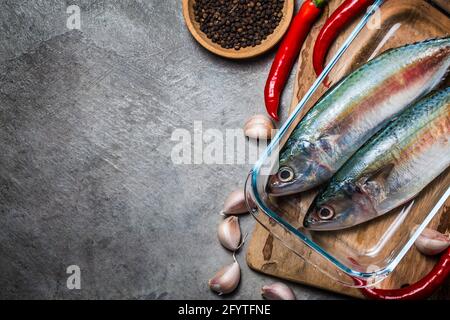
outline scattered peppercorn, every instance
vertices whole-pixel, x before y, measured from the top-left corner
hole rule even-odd
[[[219,44],[222,48],[238,50],[249,46],[254,47],[258,45],[269,36],[273,32],[280,22],[283,15],[282,11],[285,0],[196,0],[193,7],[194,9],[195,20],[200,24],[200,30],[213,42]]]

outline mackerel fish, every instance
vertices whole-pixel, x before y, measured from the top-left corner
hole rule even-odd
[[[395,120],[377,134],[365,145],[353,155],[331,180],[324,191],[320,193],[304,218],[304,227],[314,230],[334,230],[346,228],[356,225],[380,216],[409,201],[413,198],[434,179],[450,166],[450,88],[448,87],[426,97],[406,110]]]
[[[318,186],[329,180],[346,161],[366,142],[377,132],[412,103],[435,88],[445,76],[450,64],[450,38],[433,39],[388,50],[359,68],[328,90],[298,124],[281,150],[279,158],[279,167],[277,172],[270,176],[266,188],[268,193],[275,196],[285,195],[304,191]]]

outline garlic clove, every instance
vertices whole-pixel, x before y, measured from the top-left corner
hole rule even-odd
[[[230,193],[226,199],[225,198],[224,206],[222,212],[222,213],[227,215],[248,213],[248,209],[246,203],[244,191],[245,190],[239,189]]]
[[[235,261],[233,263],[224,267],[217,272],[213,278],[208,281],[208,284],[211,290],[212,290],[220,295],[230,293],[236,289],[240,281],[240,267],[238,263],[234,257]]]
[[[260,114],[251,117],[247,120],[244,126],[244,133],[247,137],[255,139],[262,139],[266,140],[272,138],[275,130],[273,123],[267,116]]]
[[[263,124],[263,125],[267,124],[272,123],[271,119],[268,117],[262,114],[256,114],[247,119],[246,124],[245,122],[244,128],[250,124]]]
[[[272,135],[266,127],[261,125],[256,125],[258,126],[253,126],[246,130],[245,133],[246,136],[253,139],[264,140],[270,140],[272,137]]]
[[[447,236],[437,231],[432,229],[427,228],[423,230],[420,236],[416,239],[415,244],[418,250],[422,253],[426,255],[436,255],[442,252],[450,246],[450,238]]]
[[[270,285],[266,285],[262,287],[262,291],[261,293],[263,297],[269,300],[296,300],[295,294],[294,293],[291,288],[290,288],[286,285],[284,283],[278,282]]]
[[[241,239],[241,232],[238,217],[234,216],[230,216],[221,222],[218,228],[218,238],[221,244],[226,248],[232,251],[236,251],[240,247]]]

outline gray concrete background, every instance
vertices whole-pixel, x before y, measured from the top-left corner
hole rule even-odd
[[[176,128],[185,128],[192,132],[194,120],[202,120],[204,128],[240,128],[250,115],[263,112],[263,86],[274,52],[250,61],[234,62],[211,55],[195,42],[184,25],[180,0],[110,1],[0,0],[0,289],[0,298],[87,299],[214,299],[219,297],[208,290],[207,281],[219,268],[232,261],[231,255],[219,245],[216,239],[216,226],[220,220],[218,214],[227,193],[242,184],[251,165],[173,165],[170,154],[173,144],[169,137]],[[260,287],[272,279],[249,270],[242,251],[238,256],[242,270],[242,282],[236,293],[224,298],[239,299],[260,299]],[[66,289],[66,267],[72,264],[80,265],[82,275],[82,290]],[[299,285],[292,285],[299,299],[338,298],[329,293]],[[66,7],[75,3],[81,7],[81,31],[68,30]],[[249,215],[241,219],[243,230],[250,232],[255,222]],[[289,89],[284,96],[283,109],[287,109],[291,93]]]

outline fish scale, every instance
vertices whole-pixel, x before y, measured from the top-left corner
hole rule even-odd
[[[327,91],[297,125],[280,152],[278,173],[270,176],[266,191],[276,196],[301,192],[318,186],[328,181],[353,154],[377,132],[412,103],[436,88],[446,74],[450,65],[450,38],[433,39],[388,50],[351,73]]]

